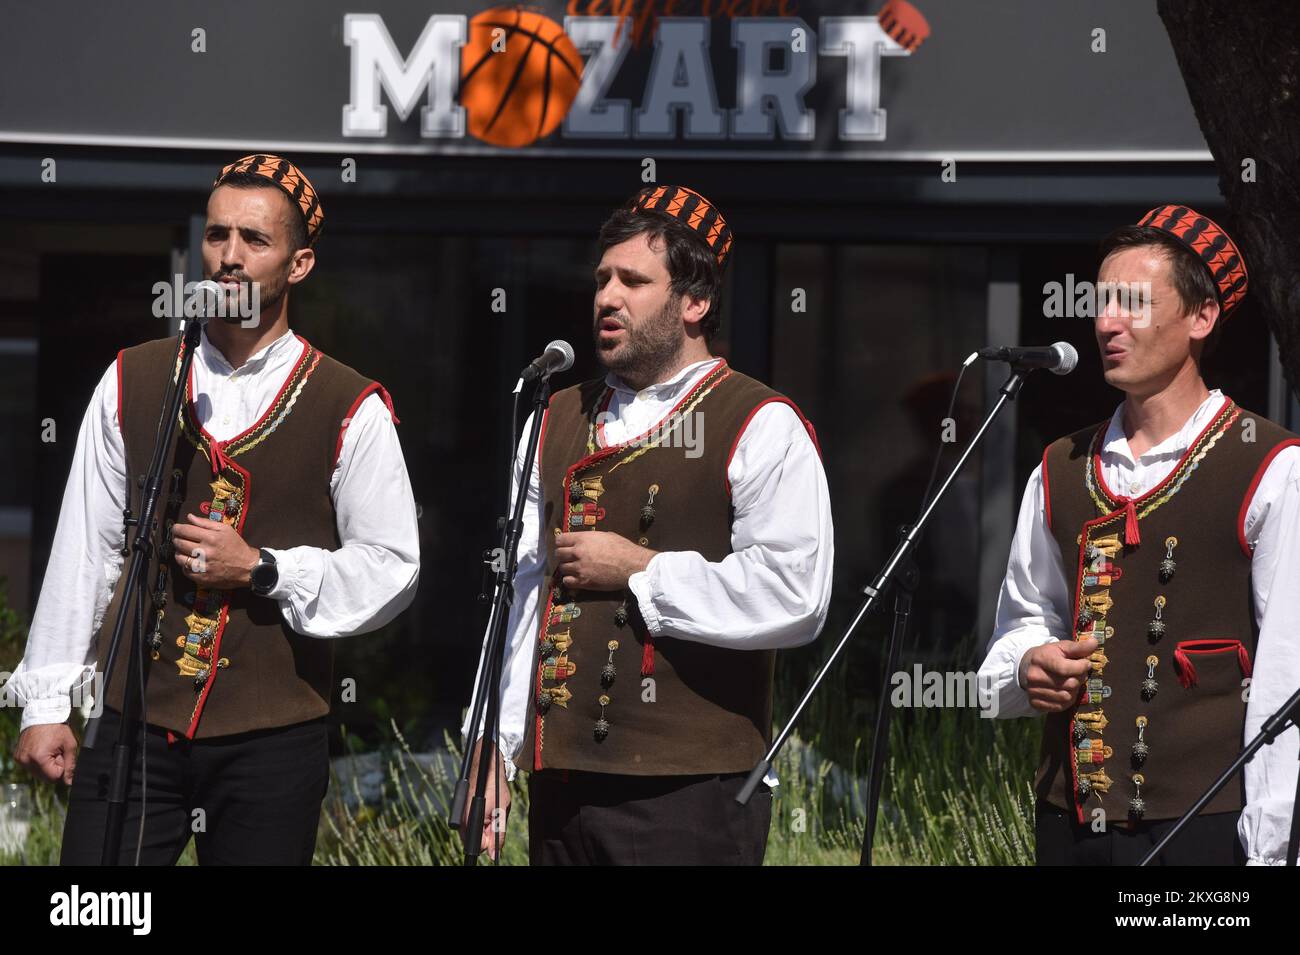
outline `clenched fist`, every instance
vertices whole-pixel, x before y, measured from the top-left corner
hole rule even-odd
[[[625,588],[629,577],[633,574],[645,570],[650,560],[657,552],[636,544],[616,533],[599,531],[585,531],[558,534],[555,541],[558,564],[556,576],[565,587],[576,590],[614,591]]]
[[[32,725],[21,732],[14,755],[15,761],[26,768],[36,777],[51,782],[61,781],[68,785],[72,784],[78,751],[78,742],[73,732],[66,723]]]
[[[1063,640],[1036,647],[1026,652],[1021,663],[1025,686],[1032,707],[1044,712],[1061,712],[1075,705],[1091,668],[1089,656],[1098,649],[1099,643],[1093,637],[1081,641]]]
[[[207,589],[230,590],[249,585],[252,568],[259,562],[259,550],[246,544],[234,527],[222,521],[213,520],[190,513],[184,523],[176,523],[172,528],[175,561],[187,577]]]

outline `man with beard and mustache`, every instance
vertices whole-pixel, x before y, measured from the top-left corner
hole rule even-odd
[[[765,786],[743,807],[733,799],[769,741],[775,650],[810,643],[820,631],[829,603],[834,546],[828,492],[813,429],[790,400],[730,367],[709,350],[719,323],[721,279],[733,238],[719,210],[689,188],[662,186],[646,188],[606,221],[600,234],[592,335],[607,376],[557,392],[544,416],[538,459],[531,473],[503,674],[499,774],[529,771],[529,853],[533,864],[761,864],[770,824],[771,792]],[[498,811],[495,779],[489,790],[481,847],[493,855],[510,805],[507,788]],[[521,442],[514,481],[521,480],[525,445]]]
[[[199,864],[310,864],[328,775],[327,716],[330,709],[333,638],[375,630],[404,610],[414,594],[420,564],[415,507],[388,395],[382,386],[323,354],[288,329],[289,292],[312,271],[323,214],[316,193],[302,172],[279,157],[256,154],[225,167],[210,193],[202,248],[203,274],[226,288],[227,305],[257,283],[261,313],[245,321],[233,306],[207,324],[195,354],[160,509],[157,568],[146,570],[153,597],[147,623],[144,708],[147,799],[139,862],[173,864],[194,834]],[[23,660],[8,687],[25,709],[15,758],[39,777],[72,785],[62,848],[64,865],[99,862],[107,815],[106,787],[126,682],[127,647],[119,653],[109,685],[98,746],[81,754],[68,720],[72,695],[104,669],[110,631],[125,590],[123,504],[148,466],[165,390],[178,371],[177,339],[166,338],[123,349],[101,379],[84,418],[41,594]],[[135,862],[142,807],[140,773],[131,776],[120,862]],[[131,763],[142,756],[136,739]]]

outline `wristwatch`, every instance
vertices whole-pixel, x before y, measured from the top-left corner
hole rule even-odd
[[[259,549],[260,561],[251,569],[250,580],[250,586],[253,593],[260,596],[267,596],[276,585],[278,581],[278,570],[274,556],[265,549]]]

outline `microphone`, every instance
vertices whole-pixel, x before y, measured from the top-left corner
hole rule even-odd
[[[525,382],[547,377],[555,373],[568,370],[574,364],[574,352],[572,346],[564,340],[556,340],[549,343],[542,355],[535,359],[521,372],[520,379]]]
[[[977,354],[981,359],[1007,362],[1021,369],[1045,368],[1058,375],[1064,375],[1073,371],[1077,364],[1078,356],[1077,350],[1067,342],[1057,342],[1050,346],[1023,347],[1011,346],[990,346],[979,350]]]
[[[192,295],[199,305],[198,315],[188,317],[201,325],[206,325],[212,317],[217,315],[225,296],[225,291],[220,284],[210,279],[206,279],[194,284]]]

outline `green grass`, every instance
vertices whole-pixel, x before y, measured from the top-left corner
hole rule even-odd
[[[1033,862],[1032,779],[1040,728],[1036,721],[999,722],[980,719],[973,711],[920,710],[893,724],[891,759],[883,794],[874,861],[884,865],[1024,865]],[[336,786],[326,802],[318,864],[459,864],[463,855],[457,835],[445,824],[445,811],[455,783],[448,772],[419,766],[398,733],[398,744],[390,760],[384,797],[379,806],[349,810]],[[776,792],[766,860],[767,865],[857,865],[860,853],[864,819],[853,811],[853,802],[865,803],[865,781],[851,786],[843,798],[831,793],[832,762],[815,758],[808,746],[794,736],[775,766],[781,783]],[[527,792],[521,776],[512,787],[512,809],[502,864],[527,863]]]
[[[985,721],[969,710],[915,710],[893,723],[890,767],[885,780],[874,860],[877,865],[1024,865],[1033,862],[1032,780],[1039,734],[1038,721]],[[315,862],[322,865],[460,865],[462,852],[458,836],[446,823],[446,809],[455,785],[450,763],[420,764],[394,724],[382,796],[377,804],[366,805],[354,781],[351,804],[336,777],[324,804]],[[767,865],[857,865],[864,821],[852,806],[865,803],[865,779],[851,784],[842,795],[832,791],[833,764],[793,736],[775,766],[781,783],[776,792],[766,860]],[[43,784],[35,787],[36,812],[24,854],[0,859],[0,864],[56,864],[67,789]],[[501,864],[527,864],[527,791],[522,774],[512,786],[512,809]],[[182,858],[182,864],[194,864],[192,843]],[[865,741],[856,748],[860,756],[869,748]]]

